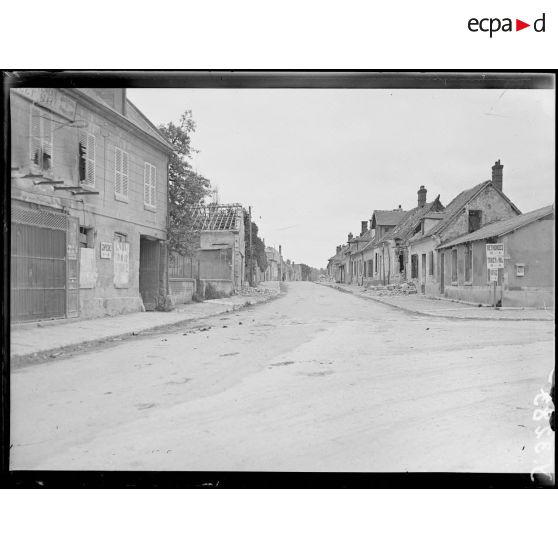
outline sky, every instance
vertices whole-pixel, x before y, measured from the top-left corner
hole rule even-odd
[[[155,124],[178,122],[181,113],[190,108],[197,126],[191,142],[198,151],[191,165],[219,188],[219,203],[240,203],[245,207],[252,206],[253,217],[267,246],[282,246],[283,258],[320,268],[326,266],[337,245],[346,242],[348,233],[359,234],[362,220],[369,220],[375,209],[414,208],[417,204],[417,191],[422,184],[428,189],[427,202],[438,196],[446,206],[459,192],[491,178],[491,167],[498,158],[503,165],[503,191],[523,213],[554,202],[555,169],[554,90],[428,90],[300,89],[128,89],[128,97]]]

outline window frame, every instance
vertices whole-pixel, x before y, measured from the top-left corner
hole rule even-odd
[[[129,197],[129,153],[117,146],[115,146],[115,155],[114,159],[115,175],[114,189],[115,199],[128,203]],[[120,154],[120,168],[119,170],[117,162],[119,152]],[[124,173],[124,161],[126,161],[126,171]],[[120,178],[120,188],[118,188],[119,184],[119,176]]]
[[[78,142],[78,172],[80,185],[81,185],[91,189],[96,189],[96,136],[92,132],[86,131],[81,131]],[[84,146],[83,159],[85,163],[84,170],[84,177],[81,176],[81,166],[82,154],[80,148],[82,145]],[[91,151],[93,152],[93,156],[91,158]]]
[[[457,285],[458,283],[458,252],[457,248],[453,248],[451,251],[451,281],[452,285]]]
[[[150,210],[156,210],[157,204],[156,196],[157,175],[157,170],[156,166],[144,160],[144,208]],[[149,200],[146,200],[146,192],[149,191]],[[146,181],[148,175],[149,177],[149,182]]]
[[[52,174],[54,165],[54,121],[50,112],[43,109],[34,104],[30,104],[29,131],[29,159],[31,168],[38,171],[48,174]],[[50,167],[45,170],[44,165],[45,144],[50,145]],[[44,117],[48,115],[48,120],[50,124],[50,141],[46,141],[44,131],[46,118]],[[39,127],[38,135],[35,135],[33,121],[35,112],[37,115]],[[34,145],[38,143],[38,163],[34,163],[34,155],[35,149]]]

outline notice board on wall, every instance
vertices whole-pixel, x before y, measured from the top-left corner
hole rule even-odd
[[[129,286],[129,262],[130,244],[127,242],[115,242],[113,246],[114,276],[114,286],[118,288],[124,288]]]

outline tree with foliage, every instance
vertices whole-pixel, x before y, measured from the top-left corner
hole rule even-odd
[[[193,170],[190,163],[193,154],[197,152],[191,145],[191,138],[196,126],[190,110],[186,110],[181,117],[178,125],[170,122],[166,125],[159,125],[159,131],[175,149],[170,157],[169,166],[168,207],[168,229],[169,249],[184,255],[191,256],[199,246],[199,234],[191,230],[191,215],[189,206],[193,204],[204,204],[213,191],[210,180]]]
[[[252,231],[252,253],[250,250],[250,220],[248,211],[243,210],[244,218],[245,242],[245,261],[246,269],[249,275],[250,262],[254,262],[263,273],[267,268],[267,258],[265,252],[265,245],[262,239],[258,235],[258,227],[255,222],[252,221],[251,225]]]

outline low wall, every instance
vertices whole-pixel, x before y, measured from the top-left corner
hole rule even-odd
[[[89,297],[80,297],[80,307],[79,316],[82,318],[96,318],[134,312],[145,311],[141,297],[115,297],[111,298]]]
[[[234,285],[231,279],[203,279],[199,280],[203,288],[205,293],[208,285],[216,291],[222,296],[229,296],[234,294]],[[204,297],[207,298],[207,297],[204,293]]]
[[[195,279],[185,279],[169,278],[169,297],[174,305],[187,303],[192,301],[193,295],[195,291]]]
[[[496,300],[501,302],[503,307],[522,307],[549,308],[554,306],[554,294],[552,289],[533,288],[511,289],[504,289],[502,301],[502,286],[498,286],[496,292]],[[462,300],[468,302],[490,305],[494,303],[493,294],[493,287],[489,286],[447,286],[445,289],[445,296],[452,299]]]

